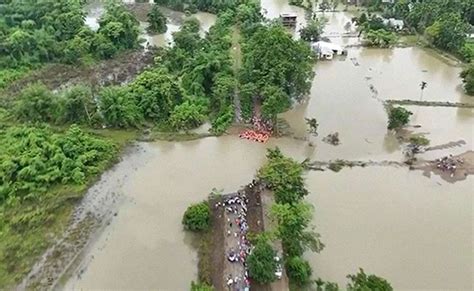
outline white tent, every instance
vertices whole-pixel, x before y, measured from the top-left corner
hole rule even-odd
[[[312,43],[311,46],[312,50],[317,53],[319,58],[332,59],[335,53],[337,55],[342,55],[344,52],[343,48],[339,45],[333,43],[322,41],[317,41],[319,42]]]

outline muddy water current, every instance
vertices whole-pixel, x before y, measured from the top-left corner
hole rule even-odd
[[[202,200],[214,188],[232,191],[248,182],[263,163],[266,148],[279,146],[284,153],[300,160],[307,158],[323,161],[340,158],[351,160],[402,161],[401,146],[395,137],[386,130],[387,117],[382,101],[388,99],[401,99],[472,102],[460,89],[459,68],[448,65],[437,57],[419,48],[370,49],[350,47],[346,58],[319,62],[315,67],[316,74],[309,99],[281,116],[290,126],[294,136],[270,140],[266,145],[240,140],[237,136],[212,137],[190,142],[164,142],[140,143],[124,162],[137,157],[139,164],[115,175],[106,174],[100,182],[104,192],[120,183],[120,197],[108,225],[92,239],[71,269],[69,279],[62,287],[66,289],[137,289],[188,290],[190,281],[196,279],[196,255],[191,236],[183,231],[180,223],[182,214],[189,204]],[[435,177],[427,178],[419,171],[410,171],[405,167],[375,167],[344,169],[340,172],[308,172],[306,179],[310,193],[308,200],[315,205],[315,224],[326,246],[321,254],[307,254],[316,276],[345,285],[347,274],[356,272],[359,267],[388,279],[397,290],[473,290],[473,265],[474,177],[452,184]],[[457,154],[474,148],[474,113],[472,109],[408,106],[413,113],[410,130],[425,134],[434,146],[464,139],[460,146],[425,153],[422,157],[429,159],[450,153]],[[331,40],[344,45],[358,43],[357,37],[343,36],[352,30],[343,28],[352,15],[340,13],[325,13],[329,20],[325,32]],[[281,13],[293,12],[304,16],[302,9],[288,6],[283,0],[261,1],[269,17],[276,17]],[[319,137],[307,136],[304,117],[317,117],[319,124]],[[321,142],[322,136],[338,131],[342,145],[334,146]],[[422,80],[428,84],[422,95],[419,86]]]

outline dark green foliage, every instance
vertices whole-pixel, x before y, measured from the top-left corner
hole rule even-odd
[[[249,276],[255,281],[261,284],[265,284],[270,283],[276,280],[276,276],[275,273],[277,265],[275,259],[276,253],[268,242],[264,240],[259,240],[255,245],[251,253],[248,257],[246,263],[247,261],[249,272]]]
[[[200,104],[194,103],[188,100],[183,103],[175,107],[170,117],[169,122],[171,127],[176,130],[186,130],[195,128],[199,126],[203,123],[206,118],[205,114],[207,110],[205,107]]]
[[[193,280],[191,283],[191,291],[213,291],[214,289],[213,287],[204,283],[195,283]]]
[[[107,87],[101,90],[99,94],[99,101],[100,111],[107,126],[122,128],[138,126],[142,120],[142,116],[134,98],[128,87],[120,87]]]
[[[322,18],[317,18],[309,21],[309,22],[306,26],[306,27],[300,29],[300,31],[299,31],[301,39],[311,42],[317,41],[319,40],[324,28],[326,21],[326,19]]]
[[[151,10],[148,14],[148,19],[149,25],[148,29],[153,32],[161,33],[165,33],[167,30],[166,22],[166,18],[160,10],[159,6],[155,4],[154,4]]]
[[[276,123],[277,114],[281,113],[285,111],[290,108],[291,104],[290,105],[290,100],[287,95],[282,88],[270,85],[264,88],[262,94],[264,96],[264,100],[261,108],[262,116],[267,119],[272,120]]]
[[[0,67],[10,68],[23,67],[32,67],[45,62],[60,61],[73,64],[79,63],[88,56],[95,56],[99,58],[107,58],[113,55],[118,50],[136,47],[138,43],[138,22],[123,6],[119,1],[109,1],[104,15],[101,19],[99,31],[95,32],[85,26],[85,13],[84,6],[87,1],[75,0],[45,0],[39,1],[27,0],[25,1],[9,1],[1,6],[1,12],[5,22],[0,22]]]
[[[431,42],[436,46],[442,49],[455,52],[460,50],[463,46],[465,42],[466,36],[470,29],[469,24],[464,21],[458,13],[445,13],[431,25],[426,28],[425,32]]]
[[[59,111],[57,99],[55,95],[47,88],[42,84],[37,83],[26,88],[21,93],[15,107],[15,114],[17,118],[25,122],[53,122],[57,119]]]
[[[318,280],[315,280],[316,287],[316,291],[338,291],[340,290],[338,285],[337,283],[324,281],[320,278],[316,279]]]
[[[183,226],[188,230],[193,231],[203,231],[207,230],[210,226],[210,210],[208,202],[202,202],[200,203],[194,204],[188,207],[183,216],[182,221]]]
[[[311,52],[308,44],[302,41],[294,41],[292,37],[280,24],[273,23],[269,25],[262,25],[247,37],[242,47],[243,59],[243,63],[241,75],[242,84],[253,83],[257,89],[256,95],[263,96],[263,89],[269,86],[280,87],[289,99],[287,104],[294,100],[301,100],[309,91],[313,77]]]
[[[243,85],[242,84],[239,91],[240,95],[241,115],[243,119],[243,120],[248,121],[252,118],[253,114],[253,96],[255,96],[257,89],[254,83],[247,83]]]
[[[412,112],[409,111],[402,107],[391,107],[390,109],[389,107],[388,125],[388,129],[392,130],[393,129],[398,129],[408,124],[410,117],[411,114],[412,116]]]
[[[353,275],[348,275],[347,277],[351,282],[347,286],[347,291],[374,291],[372,290],[381,291],[392,291],[393,289],[389,282],[382,278],[375,275],[367,275],[362,268],[361,268],[357,274]]]
[[[305,189],[303,175],[303,166],[292,159],[284,156],[283,155],[278,148],[274,150],[269,149],[267,154],[268,162],[260,169],[258,174],[261,179],[265,181],[274,192],[276,203],[297,203],[308,194],[307,190]]]
[[[233,121],[234,117],[234,110],[232,105],[230,105],[222,111],[212,122],[212,126],[211,131],[215,134],[219,135],[222,134],[229,128]]]
[[[136,47],[138,45],[139,27],[139,23],[131,13],[125,7],[121,2],[112,1],[106,4],[106,12],[99,20],[99,24],[100,26],[98,32],[102,34],[112,42],[116,48],[121,48],[128,49]]]
[[[425,33],[432,44],[442,49],[457,53],[462,49],[466,39],[466,35],[469,31],[469,24],[473,25],[474,5],[472,0],[466,0],[446,1],[442,0],[420,1],[398,0],[394,5],[389,8],[389,13],[395,17],[403,19],[409,27],[416,30],[420,33]]]
[[[308,262],[301,257],[297,256],[298,257],[290,257],[286,259],[285,264],[287,274],[291,282],[293,282],[300,286],[307,285],[310,281],[312,273],[312,270]]]
[[[14,127],[0,132],[1,147],[0,152],[1,161],[0,166],[0,203],[14,197],[27,199],[36,197],[46,192],[50,186],[60,183],[64,184],[73,183],[80,184],[85,183],[87,177],[98,174],[103,164],[114,156],[115,148],[109,143],[86,135],[76,126],[72,126],[65,134],[56,134],[46,127],[37,128],[27,127]]]
[[[389,31],[382,28],[381,29],[373,30],[372,29],[367,31],[364,35],[366,41],[369,46],[386,47],[388,47],[396,43],[397,38],[396,34],[390,31]]]
[[[181,103],[183,96],[178,80],[175,76],[169,73],[165,68],[159,67],[152,70],[146,71],[141,74],[129,85],[131,95],[136,101],[137,105],[145,119],[156,122],[164,121],[168,119],[174,106]]]
[[[97,105],[94,99],[94,97],[90,88],[83,85],[79,85],[68,89],[63,93],[60,99],[61,109],[61,121],[67,123],[86,123],[90,125],[97,123],[99,117],[97,113]]]
[[[474,95],[474,62],[471,62],[467,67],[467,68],[462,71],[460,75],[463,80],[464,86],[464,88],[467,94],[472,95]]]

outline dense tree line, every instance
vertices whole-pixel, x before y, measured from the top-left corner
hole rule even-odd
[[[97,58],[110,58],[120,50],[133,48],[138,45],[138,21],[124,7],[119,1],[111,1],[107,2],[105,14],[100,18],[98,31],[93,31],[85,25],[85,13],[84,6],[86,1],[78,0],[27,0],[23,1],[12,0],[0,5],[2,16],[0,23],[0,68],[17,68],[34,66],[41,63],[58,61],[69,63],[79,63],[81,59],[90,57]]]
[[[319,239],[319,234],[313,231],[311,226],[313,210],[312,205],[304,202],[303,199],[308,193],[304,186],[303,171],[303,165],[298,163],[290,158],[284,156],[278,148],[273,150],[268,150],[267,157],[268,161],[259,171],[259,178],[263,180],[274,193],[276,202],[271,208],[271,217],[275,221],[277,226],[275,231],[276,235],[282,242],[286,270],[291,282],[301,286],[310,283],[312,271],[307,261],[302,258],[304,251],[310,250],[319,252],[324,246]]]
[[[382,10],[385,17],[394,17],[399,19],[403,19],[408,27],[426,36],[433,45],[441,49],[460,54],[465,60],[469,61],[474,58],[474,43],[467,41],[467,34],[471,31],[474,24],[474,2],[471,0],[454,0],[450,1],[438,0],[423,1],[413,0],[401,0],[397,1],[393,4],[387,4],[383,3],[379,0],[365,1],[365,5],[370,7],[373,10]]]
[[[465,91],[470,95],[474,95],[474,62],[472,62],[461,72],[461,76],[463,80]]]
[[[188,11],[194,13],[198,10],[212,13],[216,14],[228,10],[234,10],[237,6],[246,1],[236,0],[155,0],[155,3],[168,7],[171,9],[179,11]]]

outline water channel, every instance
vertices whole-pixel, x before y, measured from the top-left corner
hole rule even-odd
[[[266,145],[240,140],[235,136],[211,137],[195,141],[174,143],[166,142],[140,143],[136,150],[143,162],[140,167],[132,168],[121,176],[123,198],[117,209],[117,215],[103,231],[90,242],[64,289],[137,289],[188,290],[190,281],[196,279],[196,255],[190,235],[181,230],[181,216],[186,207],[205,198],[212,188],[232,191],[249,181],[263,163],[266,148],[279,146],[284,153],[296,159],[327,160],[339,158],[358,160],[401,160],[402,155],[398,141],[386,131],[387,116],[380,100],[389,99],[420,99],[420,81],[426,81],[429,85],[421,97],[425,100],[439,100],[459,102],[474,102],[462,93],[458,67],[450,66],[434,55],[418,48],[382,49],[350,48],[347,58],[318,63],[315,67],[316,74],[309,100],[283,115],[297,136],[306,137],[304,117],[316,117],[320,124],[319,131],[322,136],[338,131],[342,144],[336,147],[322,142],[320,138],[310,138],[315,146],[310,146],[307,141],[291,138],[271,139]],[[419,172],[400,167],[369,167],[365,168],[344,169],[340,172],[308,172],[306,179],[310,193],[308,200],[315,205],[315,224],[326,246],[321,254],[307,254],[316,276],[345,285],[347,274],[356,272],[359,267],[388,279],[397,290],[473,290],[473,266],[474,176],[453,185],[436,177],[428,178]],[[412,123],[421,125],[416,131],[426,133],[433,145],[462,140],[466,142],[464,146],[425,154],[426,159],[449,153],[461,153],[474,148],[474,112],[470,109],[422,107],[409,107],[414,113]],[[357,43],[358,39],[338,37],[350,15],[339,12],[326,14],[329,20],[326,33],[342,44]],[[262,4],[269,17],[288,11],[287,1],[281,0],[263,0]],[[116,181],[101,181],[103,187],[113,187]],[[290,11],[302,16],[303,11],[292,6]],[[124,163],[135,158],[133,152],[124,157]]]

